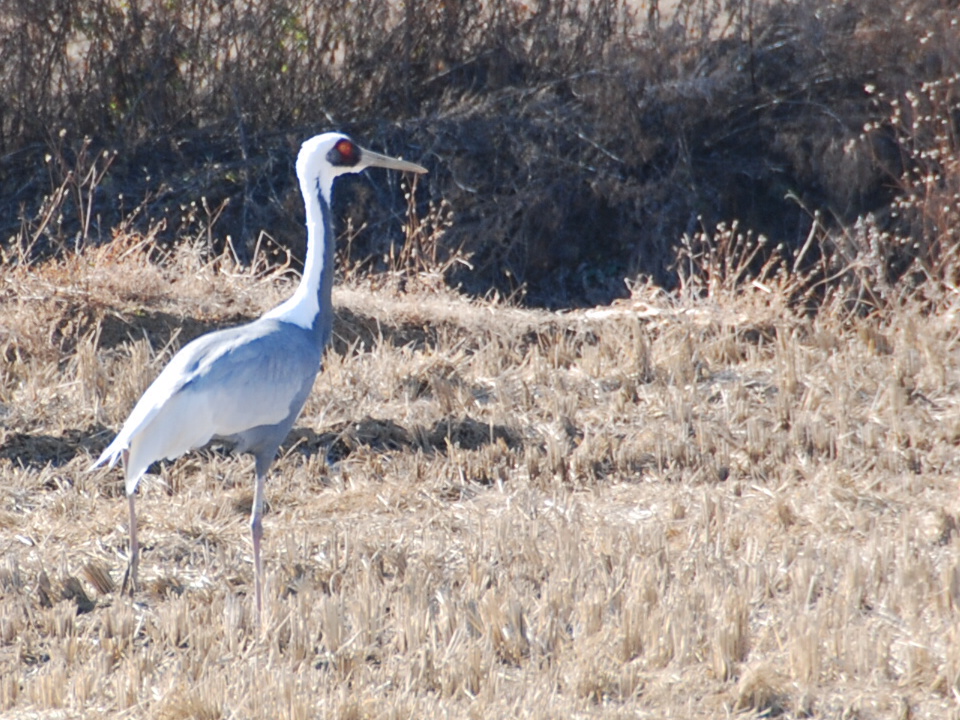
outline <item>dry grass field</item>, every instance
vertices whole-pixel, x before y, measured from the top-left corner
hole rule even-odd
[[[31,266],[0,266],[0,715],[12,718],[715,718],[719,717],[960,718],[960,329],[956,294],[932,306],[903,302],[859,320],[837,300],[813,316],[793,312],[776,284],[668,295],[641,285],[621,305],[559,314],[461,298],[430,276],[345,282],[335,291],[336,337],[308,405],[272,470],[265,523],[266,605],[263,633],[254,626],[248,513],[252,495],[252,459],[210,449],[158,466],[140,487],[143,590],[133,600],[118,593],[128,549],[121,472],[87,469],[172,351],[200,332],[253,317],[290,293],[292,278],[258,264],[245,268],[187,245],[166,256],[129,237],[114,244]]]

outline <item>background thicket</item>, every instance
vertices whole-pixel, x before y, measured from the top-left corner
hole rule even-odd
[[[108,240],[120,224],[165,242],[200,236],[220,249],[228,237],[242,260],[249,260],[263,233],[302,258],[302,225],[291,161],[300,140],[317,131],[339,127],[367,143],[416,159],[432,169],[415,193],[421,214],[448,230],[428,254],[453,283],[476,295],[495,291],[549,306],[592,305],[627,293],[623,280],[643,275],[668,288],[677,284],[675,257],[684,235],[696,254],[713,247],[716,224],[735,221],[745,244],[768,239],[748,268],[755,273],[773,253],[784,255],[784,267],[814,271],[817,281],[840,282],[868,255],[877,266],[866,284],[955,280],[958,175],[957,148],[960,29],[955,4],[944,0],[792,1],[453,0],[449,2],[313,0],[126,2],[115,0],[9,0],[0,7],[0,232],[8,257],[31,258]],[[395,180],[378,177],[343,183],[337,208],[350,221],[342,251],[346,267],[378,271],[395,263],[403,237],[387,217],[405,206]],[[858,274],[856,297],[864,297],[864,273]]]

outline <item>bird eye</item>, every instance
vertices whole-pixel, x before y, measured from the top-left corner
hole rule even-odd
[[[358,147],[354,143],[347,139],[340,139],[333,147],[328,154],[327,158],[330,163],[335,166],[355,166],[359,162],[360,156],[360,152]]]

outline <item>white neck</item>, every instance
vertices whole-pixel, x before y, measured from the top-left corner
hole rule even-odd
[[[317,187],[309,188],[309,182],[301,181],[301,189],[306,207],[307,251],[303,274],[296,290],[290,298],[264,315],[265,318],[273,318],[294,324],[306,329],[312,329],[320,311],[319,289],[324,273],[326,261],[333,254],[326,252],[326,243],[334,242],[332,235],[328,239],[324,213],[317,192]],[[332,178],[321,177],[316,181],[328,209],[330,206]]]

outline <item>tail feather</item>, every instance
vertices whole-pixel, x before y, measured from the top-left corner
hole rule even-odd
[[[102,453],[96,461],[89,467],[89,472],[105,464],[111,468],[115,466],[126,448],[115,440]]]
[[[121,434],[110,444],[90,467],[91,471],[106,464],[110,468],[114,467],[120,459],[124,459],[125,488],[128,496],[132,495],[135,491],[140,479],[150,463],[143,464],[136,461],[131,465],[129,453],[130,445]]]

